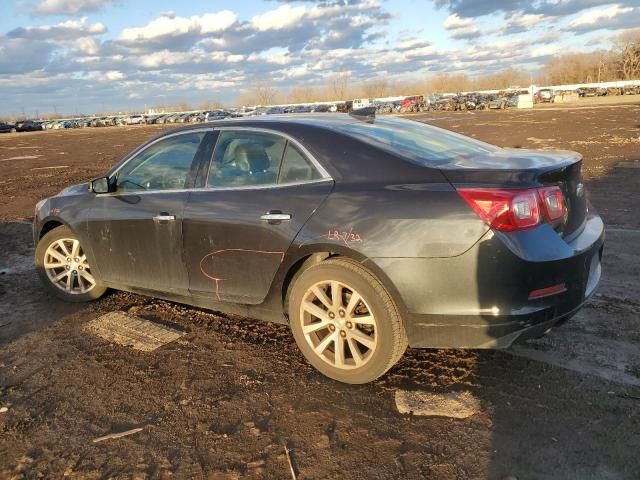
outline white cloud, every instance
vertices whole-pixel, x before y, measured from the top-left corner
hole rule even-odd
[[[163,15],[153,20],[144,27],[130,28],[124,29],[119,38],[126,41],[146,40],[166,36],[176,36],[192,32],[203,35],[222,32],[232,26],[237,20],[237,15],[233,12],[229,10],[224,10],[216,13],[207,13],[200,16],[183,17]]]
[[[233,55],[228,55],[226,58],[227,62],[234,63],[242,62],[246,57],[244,56],[246,55],[235,55],[231,54]]]
[[[136,40],[149,39],[167,35],[175,35],[187,33],[191,25],[190,19],[180,17],[173,17],[161,16],[143,27],[129,28],[124,29],[120,36],[121,39],[131,41]]]
[[[561,50],[561,46],[556,44],[549,44],[551,45],[546,45],[538,47],[530,51],[530,57],[535,58],[549,56],[556,54]]]
[[[548,20],[550,19],[542,14],[525,14],[521,12],[513,14],[506,19],[505,25],[507,32],[509,29],[516,30],[525,30]]]
[[[99,48],[97,43],[94,38],[88,37],[82,37],[77,39],[74,43],[76,48],[85,54],[91,56],[97,55]]]
[[[14,29],[6,34],[11,37],[15,37],[48,40],[65,40],[77,38],[81,36],[99,35],[107,31],[106,26],[99,22],[88,24],[86,16],[76,20],[68,20],[57,24],[51,25],[30,26],[23,28]]]
[[[38,4],[34,5],[30,8],[30,14],[34,16],[63,15],[76,15],[80,13],[93,12],[100,10],[105,6],[113,3],[113,0],[41,0]]]
[[[205,14],[199,17],[197,21],[200,26],[200,34],[218,33],[226,30],[234,24],[237,20],[237,15],[233,12],[229,10],[224,10],[219,13]]]
[[[480,31],[476,26],[474,19],[470,18],[460,18],[457,14],[453,14],[445,19],[442,25],[444,29],[450,32],[450,37],[456,39],[468,39],[475,38],[481,35]]]
[[[114,81],[117,80],[121,80],[124,78],[124,74],[122,72],[118,71],[109,71],[104,74],[106,79]]]
[[[266,12],[266,13],[259,15],[253,17],[251,23],[253,27],[260,31],[284,29],[296,24],[304,17],[308,10],[304,6],[292,7],[288,4],[284,4],[277,8]]]
[[[525,27],[530,27],[541,23],[548,19],[542,14],[520,14],[514,15],[511,18],[512,24]]]
[[[441,25],[447,30],[453,30],[461,28],[465,28],[474,26],[474,20],[471,18],[462,18],[457,15],[458,14],[454,14],[447,17]]]
[[[404,40],[398,43],[397,48],[404,50],[429,46],[431,44],[429,41],[422,39],[407,39],[409,40]]]
[[[620,7],[618,4],[610,7],[601,9],[592,10],[584,13],[569,23],[569,28],[574,28],[597,25],[604,21],[610,20],[623,14],[627,14],[635,10],[631,7]]]

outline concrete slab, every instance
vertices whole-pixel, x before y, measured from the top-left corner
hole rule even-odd
[[[85,330],[106,340],[120,345],[127,346],[146,352],[152,351],[183,336],[186,333],[174,328],[145,319],[120,312],[111,312],[89,322],[86,326]]]
[[[441,394],[422,391],[412,391],[398,390],[395,394],[395,401],[398,411],[403,414],[408,413],[421,416],[434,416],[456,418],[466,418],[480,411],[480,402],[469,391],[441,393]]]

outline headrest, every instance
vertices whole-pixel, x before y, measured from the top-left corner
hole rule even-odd
[[[250,173],[258,173],[267,171],[270,166],[270,161],[267,153],[265,147],[259,144],[246,142],[238,145],[235,150],[234,154],[235,160],[237,165],[248,165]]]

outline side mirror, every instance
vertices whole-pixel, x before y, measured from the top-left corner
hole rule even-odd
[[[110,192],[110,182],[108,177],[102,177],[90,181],[89,188],[90,191],[97,194],[108,193]]]

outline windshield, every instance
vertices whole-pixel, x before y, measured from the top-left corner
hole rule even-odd
[[[443,164],[448,164],[462,157],[466,158],[474,155],[491,153],[500,150],[500,148],[468,137],[422,123],[404,120],[376,119],[374,123],[357,122],[340,125],[335,128],[341,132],[377,147],[402,156],[415,163],[425,166],[437,166]]]

